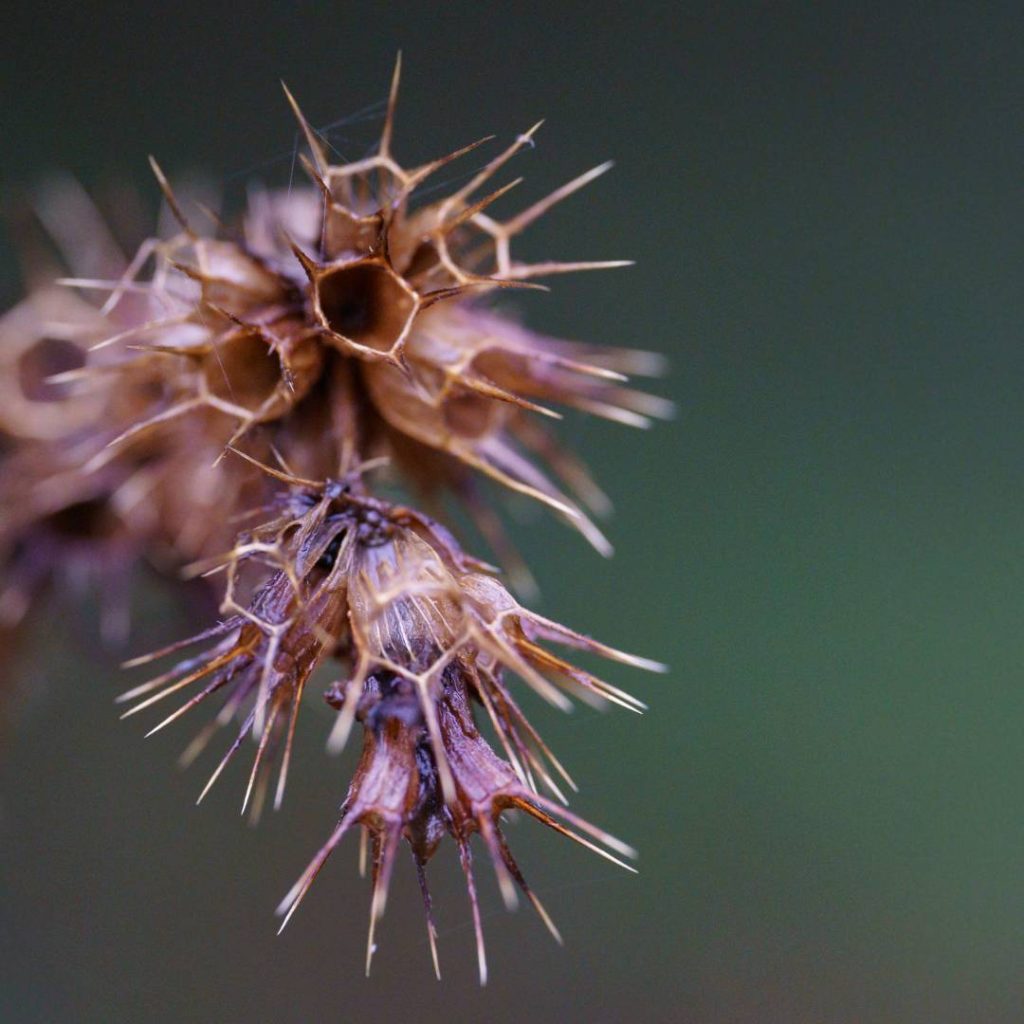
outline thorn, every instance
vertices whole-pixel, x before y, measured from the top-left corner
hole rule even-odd
[[[636,261],[630,260],[608,260],[604,261],[577,261],[571,262],[549,261],[532,264],[520,264],[512,266],[506,276],[507,279],[524,280],[542,276],[598,270],[615,269],[634,266]],[[622,379],[622,375],[617,376]]]
[[[440,982],[441,978],[437,945],[437,932],[432,910],[432,903],[426,879],[424,865],[413,852],[414,861],[416,866],[417,876],[424,905],[427,921],[428,936],[430,944],[432,960],[436,979]]]
[[[426,179],[448,164],[460,158],[486,143],[494,140],[494,134],[483,137],[461,148],[435,160],[423,165],[410,174],[408,182],[395,201],[401,203]]]
[[[261,462],[237,448],[229,445],[227,450],[250,463],[265,473],[274,478],[293,486],[318,489],[322,486],[320,482],[292,476],[277,470]]]
[[[287,243],[299,262],[310,281],[314,281],[318,270],[318,264],[293,241],[286,237]]]
[[[315,160],[317,168],[321,175],[326,171],[329,165],[321,141],[303,114],[294,97],[282,79],[281,86],[304,135]]]
[[[613,162],[608,161],[589,170],[563,185],[506,223],[505,227],[509,234],[518,234],[554,206],[611,169]]]
[[[478,900],[472,868],[472,856],[467,842],[461,838],[457,838],[460,860],[466,879],[468,893],[470,901],[477,949],[478,966],[481,988],[487,984],[487,970],[486,955]]]
[[[154,156],[148,155],[148,161],[160,188],[174,217],[190,237],[195,237],[195,233],[188,222],[181,209],[167,179]]]
[[[522,183],[524,177],[519,177],[492,192],[464,209],[454,218],[440,225],[438,229],[439,233],[447,234],[481,212],[504,195]]]
[[[333,203],[333,197],[331,193],[330,187],[326,181],[321,175],[313,163],[304,153],[300,153],[298,158],[301,166],[321,191],[326,202]]]
[[[379,147],[379,155],[389,157],[394,125],[394,119],[401,73],[402,55],[400,49],[397,55],[390,88],[387,109]]]

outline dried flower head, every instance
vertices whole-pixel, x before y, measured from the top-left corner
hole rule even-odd
[[[567,699],[551,680],[575,692],[641,711],[643,704],[538,645],[537,640],[553,641],[654,670],[661,666],[613,650],[525,610],[484,566],[466,556],[445,529],[420,513],[370,497],[358,478],[318,486],[295,478],[281,514],[242,539],[223,564],[228,576],[224,622],[184,644],[215,640],[214,646],[122,696],[136,701],[128,716],[193,686],[195,691],[151,731],[157,731],[216,694],[226,694],[214,724],[241,718],[241,728],[200,795],[201,800],[251,731],[259,740],[243,804],[259,814],[275,760],[280,755],[275,805],[282,801],[298,707],[307,681],[319,664],[341,655],[350,672],[329,687],[325,699],[340,712],[329,745],[340,749],[355,720],[364,727],[363,755],[343,807],[342,821],[286,903],[290,914],[343,834],[358,824],[375,843],[373,923],[381,913],[397,844],[404,837],[412,848],[429,910],[423,867],[446,833],[458,843],[479,927],[467,841],[477,830],[484,837],[507,899],[513,877],[536,904],[502,839],[497,820],[504,809],[519,808],[586,845],[592,845],[551,816],[560,816],[622,853],[629,849],[538,793],[537,778],[564,804],[565,799],[549,768],[575,785],[520,710],[505,676],[511,671],[553,703],[565,707]],[[272,570],[245,609],[235,599],[241,568],[255,559]],[[478,732],[471,707],[476,705],[490,718],[508,759],[498,758]],[[205,729],[186,752],[193,758],[212,733]],[[168,648],[140,661],[172,653]]]
[[[285,90],[307,144],[305,189],[253,192],[239,227],[203,233],[156,163],[152,166],[176,228],[143,243],[130,261],[105,243],[102,260],[81,258],[70,231],[55,239],[76,277],[41,285],[0,323],[0,450],[3,461],[0,626],[14,627],[46,584],[93,574],[110,590],[139,560],[223,586],[220,620],[197,635],[128,663],[135,667],[174,655],[177,663],[123,695],[129,717],[178,695],[179,703],[151,731],[160,730],[199,705],[218,704],[215,715],[189,744],[182,761],[196,759],[221,727],[235,726],[200,800],[250,735],[256,744],[242,808],[257,819],[274,779],[274,806],[283,800],[297,719],[309,683],[320,670],[334,676],[324,696],[337,715],[327,745],[337,751],[358,726],[363,750],[334,831],[279,908],[287,922],[342,836],[358,827],[371,854],[373,887],[367,971],[398,848],[409,844],[421,886],[436,967],[436,933],[424,868],[446,836],[452,838],[465,873],[476,931],[481,980],[487,975],[469,838],[479,833],[509,905],[521,889],[558,939],[550,918],[528,886],[501,833],[502,814],[517,809],[614,861],[634,851],[568,811],[563,787],[575,784],[522,711],[515,692],[523,684],[559,708],[575,698],[642,711],[643,703],[565,659],[552,644],[658,671],[661,665],[616,651],[527,610],[502,583],[497,569],[470,556],[435,518],[383,496],[370,480],[398,481],[419,500],[450,494],[463,504],[514,579],[526,587],[530,579],[479,482],[483,478],[538,500],[566,519],[605,555],[611,548],[592,518],[609,504],[580,461],[543,424],[560,418],[559,405],[637,427],[670,413],[668,402],[630,387],[628,374],[657,374],[662,360],[650,353],[596,347],[535,334],[488,307],[488,296],[562,272],[617,267],[622,261],[527,264],[513,258],[512,241],[543,213],[609,169],[597,166],[511,218],[497,220],[491,206],[519,182],[496,185],[498,173],[535,137],[536,124],[444,197],[427,200],[422,185],[489,139],[408,169],[396,160],[392,144],[399,71],[397,65],[376,153],[355,163],[332,164],[328,145]],[[87,226],[101,223],[78,191],[64,205],[76,215]],[[503,756],[480,734],[477,715],[489,722]],[[105,294],[98,308],[79,295]]]

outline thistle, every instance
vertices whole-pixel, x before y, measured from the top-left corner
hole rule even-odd
[[[170,705],[151,732],[213,705],[217,708],[182,754],[185,764],[197,759],[222,728],[233,728],[200,800],[250,737],[255,743],[242,808],[255,822],[272,791],[275,808],[284,798],[298,714],[313,676],[330,673],[325,699],[336,714],[327,747],[339,751],[357,729],[363,750],[334,829],[278,909],[287,924],[341,838],[358,829],[373,876],[366,972],[400,846],[409,846],[422,892],[435,971],[439,957],[425,866],[446,838],[457,848],[471,902],[482,982],[486,969],[470,838],[478,834],[508,906],[522,892],[557,939],[560,935],[505,844],[501,815],[515,809],[625,867],[635,851],[566,809],[574,782],[520,708],[516,691],[525,686],[564,710],[574,698],[642,711],[643,703],[565,659],[570,648],[656,671],[661,665],[615,650],[529,611],[502,581],[499,570],[471,556],[437,518],[413,507],[449,497],[462,504],[521,594],[532,587],[529,571],[508,540],[486,481],[542,502],[607,556],[612,548],[594,521],[609,505],[583,464],[545,426],[568,407],[636,427],[670,414],[669,403],[631,387],[627,375],[658,373],[662,361],[651,353],[591,346],[542,336],[509,321],[488,305],[493,292],[540,286],[537,279],[565,272],[623,266],[623,261],[524,264],[513,256],[513,240],[536,219],[609,168],[601,164],[505,221],[494,218],[490,207],[519,182],[498,183],[500,171],[533,139],[539,124],[519,136],[441,199],[423,199],[438,172],[481,148],[489,138],[409,169],[391,151],[400,65],[395,70],[379,145],[368,158],[339,165],[285,88],[308,150],[300,159],[311,184],[302,189],[253,192],[240,225],[203,231],[154,160],[154,172],[177,228],[170,236],[145,241],[131,260],[41,286],[0,322],[2,481],[0,625],[14,629],[46,586],[90,576],[109,591],[142,560],[221,589],[221,618],[198,634],[127,664],[170,663],[122,696],[128,717]],[[501,752],[493,750],[476,725],[480,715],[491,724]],[[73,244],[63,253],[75,272],[87,261]],[[397,482],[412,502],[384,498]],[[82,218],[98,220],[74,191]]]

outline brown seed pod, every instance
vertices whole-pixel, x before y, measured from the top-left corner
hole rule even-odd
[[[138,259],[113,289],[108,305],[130,285],[149,294],[152,315],[107,339],[104,345],[130,345],[142,354],[124,360],[165,356],[163,386],[150,414],[137,417],[119,439],[124,441],[205,409],[218,411],[229,421],[222,443],[235,445],[261,425],[271,428],[278,446],[289,446],[290,412],[320,384],[330,404],[342,399],[331,395],[336,356],[359,364],[359,385],[351,395],[364,433],[380,420],[389,428],[377,436],[400,469],[403,440],[438,451],[508,487],[538,499],[570,520],[606,555],[612,548],[584,509],[605,512],[608,503],[576,461],[561,449],[536,418],[558,419],[561,405],[641,428],[672,413],[670,403],[626,386],[626,373],[657,371],[660,360],[646,353],[598,349],[533,333],[487,310],[480,301],[491,291],[536,286],[532,279],[560,272],[621,267],[624,261],[522,264],[511,258],[511,240],[554,206],[609,169],[602,164],[504,222],[484,213],[511,185],[477,196],[520,150],[533,142],[536,124],[451,194],[427,204],[416,204],[417,189],[437,171],[482,145],[478,143],[408,171],[391,154],[398,79],[397,70],[378,154],[352,164],[331,165],[322,142],[288,95],[313,156],[303,161],[321,202],[297,202],[293,195],[263,193],[254,201],[241,236],[208,240],[192,225],[158,165],[152,166],[182,232],[167,242],[150,242],[144,253],[156,261],[149,283],[137,281]],[[349,438],[333,436],[340,460]],[[352,467],[340,461],[327,471],[343,474]]]
[[[504,809],[521,808],[545,824],[610,856],[558,821],[563,818],[620,853],[629,849],[538,792],[537,777],[564,804],[565,798],[548,767],[575,784],[522,713],[504,676],[509,671],[558,707],[569,707],[561,689],[640,712],[642,703],[548,651],[541,643],[556,642],[656,671],[663,666],[613,650],[523,609],[484,565],[468,557],[444,528],[421,514],[373,499],[354,478],[315,487],[295,481],[277,517],[241,540],[227,559],[226,620],[185,644],[215,639],[214,647],[124,694],[122,700],[138,700],[127,716],[193,686],[199,689],[150,732],[155,732],[217,693],[228,693],[214,726],[241,717],[241,729],[200,795],[200,801],[251,731],[259,742],[243,804],[258,817],[275,758],[281,756],[275,805],[281,804],[300,700],[312,672],[329,658],[337,658],[347,670],[328,691],[326,700],[340,712],[329,746],[341,748],[354,721],[363,726],[363,754],[344,806],[341,823],[283,906],[289,917],[341,836],[357,823],[367,830],[374,844],[374,891],[367,969],[399,839],[411,844],[425,898],[432,944],[434,933],[423,868],[446,833],[455,839],[466,874],[478,934],[481,980],[486,975],[468,838],[478,831],[486,843],[507,900],[516,881],[553,928],[508,851],[497,822]],[[246,608],[236,602],[240,568],[256,559],[272,569]],[[477,730],[471,705],[484,709],[509,759],[497,757]],[[211,736],[208,728],[185,751],[190,761]],[[135,662],[147,662],[181,648],[180,644]]]
[[[375,949],[376,926],[384,912],[390,879],[401,839],[410,845],[423,898],[435,973],[440,978],[436,928],[424,868],[446,834],[455,841],[466,880],[475,931],[480,981],[486,984],[487,968],[470,839],[476,833],[483,839],[507,907],[516,907],[516,885],[530,901],[557,942],[563,941],[551,918],[527,883],[506,842],[499,823],[503,811],[519,810],[626,869],[634,869],[604,848],[635,858],[633,849],[526,786],[506,761],[497,757],[476,727],[471,706],[471,687],[457,662],[447,668],[435,703],[441,748],[454,785],[449,795],[440,782],[436,745],[425,722],[414,682],[384,671],[368,677],[359,705],[359,717],[364,726],[362,755],[342,808],[338,825],[279,907],[283,930],[336,846],[350,829],[361,826],[372,847],[372,896],[366,958],[367,975]]]
[[[130,717],[177,695],[181,702],[151,730],[162,729],[198,706],[220,702],[216,715],[186,748],[182,761],[195,760],[222,726],[236,729],[200,800],[251,734],[257,746],[242,807],[257,819],[276,772],[274,806],[283,799],[300,706],[317,671],[334,673],[325,700],[337,712],[327,745],[336,752],[358,728],[363,750],[336,829],[280,907],[288,920],[342,835],[358,826],[374,854],[368,968],[400,842],[409,844],[422,890],[436,967],[436,935],[424,868],[446,836],[455,843],[467,879],[483,981],[486,974],[470,839],[481,837],[508,903],[519,887],[558,937],[504,841],[501,815],[517,809],[617,862],[632,850],[566,810],[563,787],[576,785],[519,707],[523,685],[562,709],[574,698],[642,711],[641,702],[572,663],[553,648],[568,648],[654,671],[663,666],[607,647],[524,608],[488,564],[471,557],[436,518],[374,493],[369,474],[383,469],[434,511],[449,492],[459,499],[519,584],[529,587],[529,571],[505,537],[487,480],[538,500],[565,518],[605,555],[612,548],[593,520],[611,507],[580,459],[560,444],[550,426],[568,408],[639,428],[671,413],[670,403],[632,388],[627,376],[657,374],[661,361],[651,353],[581,344],[534,333],[492,308],[492,297],[564,272],[622,267],[623,261],[522,263],[512,253],[512,241],[542,215],[610,168],[603,163],[510,217],[498,218],[497,205],[520,181],[500,183],[499,174],[536,137],[537,123],[439,198],[421,187],[489,139],[408,169],[395,158],[393,144],[399,71],[396,66],[379,146],[366,159],[337,165],[286,89],[309,151],[300,158],[311,183],[284,191],[253,189],[240,223],[206,229],[155,162],[151,163],[173,224],[121,258],[81,188],[65,185],[39,211],[73,277],[35,276],[29,297],[0,321],[0,630],[10,630],[46,588],[86,575],[113,590],[140,561],[224,587],[220,621],[197,635],[128,664],[175,658],[173,666],[124,694]],[[484,716],[504,756],[494,752],[476,725]]]

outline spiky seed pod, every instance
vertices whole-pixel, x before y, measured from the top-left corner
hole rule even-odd
[[[485,965],[469,839],[480,834],[508,902],[519,885],[558,937],[504,842],[500,816],[514,808],[616,860],[630,849],[565,810],[561,785],[576,786],[520,709],[515,690],[522,683],[556,706],[568,707],[570,697],[642,710],[642,703],[556,654],[551,645],[587,651],[645,669],[662,666],[613,650],[525,609],[485,563],[472,558],[436,519],[372,494],[367,474],[386,471],[425,502],[453,493],[523,587],[529,573],[508,542],[481,480],[531,496],[562,515],[606,555],[612,548],[591,517],[610,506],[584,466],[544,425],[560,418],[559,405],[641,428],[670,413],[669,403],[631,388],[627,375],[658,373],[662,361],[651,353],[602,348],[534,334],[488,308],[489,296],[557,273],[622,266],[622,261],[522,264],[512,254],[512,241],[542,214],[609,169],[604,163],[504,221],[493,216],[494,204],[519,182],[497,184],[497,175],[536,135],[536,124],[440,199],[425,200],[421,185],[489,139],[408,169],[396,160],[392,146],[399,72],[396,67],[379,147],[364,160],[337,165],[286,89],[310,153],[301,157],[310,187],[252,193],[239,230],[202,231],[155,161],[152,166],[175,226],[170,236],[146,240],[131,261],[120,257],[82,191],[70,186],[39,211],[75,277],[62,281],[86,295],[107,293],[99,308],[53,285],[51,272],[0,325],[0,560],[5,576],[0,628],[11,627],[46,583],[88,570],[121,581],[138,560],[226,585],[218,624],[130,665],[198,650],[122,696],[134,716],[177,694],[183,699],[153,732],[201,704],[219,700],[219,711],[182,755],[191,762],[223,725],[237,728],[203,795],[251,734],[257,747],[242,808],[257,818],[276,770],[275,807],[283,799],[298,712],[314,672],[334,671],[325,698],[338,713],[327,745],[337,751],[357,724],[362,729],[363,752],[337,828],[281,907],[290,917],[342,834],[358,826],[373,847],[373,891],[367,969],[399,843],[409,843],[423,892],[436,968],[436,942],[424,867],[446,835],[453,839],[466,874],[484,979]],[[477,730],[476,713],[490,721],[505,757],[499,757]],[[77,241],[92,235],[103,242],[85,256]]]
[[[371,497],[355,476],[344,482],[294,481],[275,518],[242,536],[229,554],[204,570],[224,569],[227,579],[222,621],[215,628],[134,662],[138,666],[204,640],[217,639],[212,648],[122,695],[124,702],[144,698],[125,714],[131,716],[195,683],[203,686],[156,728],[161,728],[207,698],[229,687],[228,705],[238,708],[255,696],[243,733],[252,727],[265,745],[282,700],[291,704],[317,666],[336,653],[343,653],[351,671],[329,689],[328,699],[340,712],[330,743],[339,750],[347,737],[368,677],[382,671],[397,674],[415,684],[444,785],[450,783],[433,708],[446,667],[461,661],[473,694],[487,710],[524,781],[531,785],[534,769],[560,795],[538,754],[551,755],[520,711],[502,676],[508,668],[552,704],[567,710],[569,701],[556,684],[589,700],[609,701],[638,712],[644,704],[545,649],[538,641],[556,642],[651,670],[662,666],[607,647],[524,609],[492,574],[494,569],[466,555],[452,536],[438,523],[416,511]],[[244,569],[263,566],[265,574],[247,607],[237,601]]]
[[[482,929],[469,840],[475,833],[482,837],[508,909],[516,907],[516,884],[528,898],[558,943],[561,936],[537,896],[531,891],[502,834],[499,817],[507,810],[522,810],[535,819],[630,871],[634,869],[603,847],[632,858],[636,851],[525,785],[508,763],[497,756],[478,731],[471,708],[471,686],[461,662],[452,662],[444,671],[444,681],[432,705],[437,716],[440,746],[431,738],[414,681],[385,671],[368,676],[360,698],[358,716],[364,726],[362,755],[342,807],[338,825],[280,905],[284,928],[336,846],[350,829],[361,826],[372,847],[372,896],[366,958],[367,974],[375,948],[375,928],[385,909],[388,888],[400,841],[404,839],[411,849],[423,898],[435,972],[440,977],[436,928],[424,869],[446,834],[455,841],[466,880],[476,937],[480,980],[485,983],[487,972]],[[440,751],[452,779],[452,793],[446,793],[438,770]]]
[[[172,426],[175,421],[205,409],[225,417],[223,444],[235,444],[264,424],[280,446],[290,446],[291,414],[319,380],[326,382],[328,404],[337,402],[328,365],[339,356],[359,366],[352,423],[358,448],[389,456],[425,491],[447,482],[479,517],[479,504],[465,478],[451,468],[422,480],[422,449],[430,449],[550,506],[578,526],[598,549],[608,554],[611,547],[583,508],[604,512],[607,502],[580,467],[534,419],[561,417],[544,403],[567,406],[637,427],[670,414],[669,403],[625,386],[625,372],[656,372],[661,361],[647,353],[605,350],[536,335],[486,311],[480,297],[499,289],[537,287],[531,279],[565,271],[623,266],[623,261],[523,264],[511,259],[510,241],[545,212],[608,169],[607,164],[588,172],[505,223],[483,212],[512,186],[476,196],[520,149],[532,143],[535,125],[452,194],[428,204],[415,204],[416,189],[442,168],[476,148],[476,144],[412,169],[404,169],[390,152],[397,74],[378,155],[353,164],[331,165],[324,147],[289,95],[314,157],[303,161],[322,199],[319,204],[297,204],[291,195],[264,193],[249,215],[245,234],[235,239],[205,239],[190,222],[157,164],[153,167],[182,232],[146,252],[156,261],[148,285],[127,276],[118,284],[148,291],[151,309],[147,318],[106,341],[142,349],[141,360],[159,353],[169,363],[154,407],[127,427],[117,443]],[[325,473],[348,472],[345,450]]]
[[[586,845],[591,843],[557,822],[559,816],[621,853],[629,849],[538,793],[536,776],[564,803],[565,798],[548,770],[551,765],[571,787],[574,783],[521,711],[504,676],[510,671],[555,705],[569,705],[556,683],[593,700],[608,700],[638,712],[642,703],[543,648],[538,641],[553,641],[653,670],[662,666],[606,647],[524,609],[483,564],[468,557],[443,527],[417,512],[373,499],[356,478],[312,488],[295,480],[278,516],[240,541],[227,560],[226,620],[185,644],[214,639],[214,646],[122,696],[137,701],[128,716],[193,686],[197,690],[151,731],[159,730],[217,693],[227,694],[215,723],[242,718],[241,729],[200,795],[201,800],[251,731],[259,743],[242,806],[258,816],[276,755],[282,755],[275,804],[281,804],[300,699],[313,670],[341,649],[352,671],[329,688],[325,698],[340,712],[330,743],[340,749],[354,720],[364,727],[363,755],[343,807],[342,822],[298,884],[285,909],[290,916],[340,837],[357,823],[368,831],[374,843],[374,894],[367,968],[398,842],[403,837],[411,845],[430,914],[423,869],[445,833],[455,838],[467,876],[478,935],[482,978],[485,970],[468,840],[475,831],[484,837],[506,896],[515,878],[550,924],[507,850],[497,822],[503,810],[517,807]],[[240,568],[255,559],[273,568],[245,609],[235,599]],[[477,730],[470,702],[485,710],[509,759],[497,757]],[[185,753],[190,760],[210,736],[205,729]],[[170,654],[169,648],[139,661]]]

